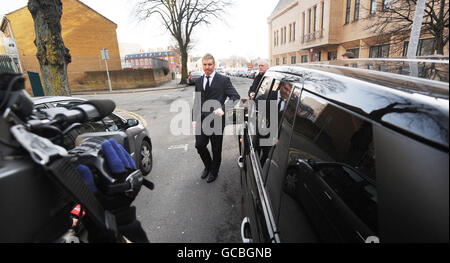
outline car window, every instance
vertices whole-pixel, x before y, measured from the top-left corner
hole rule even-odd
[[[105,124],[107,131],[117,131],[124,127],[124,123],[121,118],[113,114],[110,114],[110,115],[106,117],[103,119],[103,123]]]
[[[288,150],[291,138],[292,130],[294,125],[295,113],[297,110],[298,101],[300,94],[300,89],[297,87],[290,97],[287,104],[284,116],[281,122],[278,134],[278,142],[270,149],[268,161],[265,162],[268,167],[268,173],[263,176],[268,193],[272,206],[275,217],[278,218],[279,211],[278,207],[280,203],[281,197],[280,193],[288,165]]]
[[[319,175],[339,197],[372,231],[377,232],[377,206],[378,200],[376,187],[367,180],[364,179],[358,172],[341,165],[333,165],[326,165],[318,171]]]
[[[377,208],[378,200],[375,179],[375,155],[371,123],[352,113],[344,110],[330,102],[303,90],[297,110],[290,144],[288,161],[291,165],[285,176],[282,189],[280,220],[280,229],[289,229],[289,233],[283,237],[284,241],[293,242],[300,237],[304,229],[298,228],[305,224],[304,213],[308,216],[309,220],[314,226],[315,231],[323,241],[339,241],[356,242],[378,233],[378,225]],[[290,209],[304,212],[289,213]],[[291,222],[304,222],[296,226]]]
[[[101,119],[100,121],[92,122],[94,121],[82,123],[80,127],[77,130],[79,134],[97,132],[103,132],[107,131],[107,127],[105,125]]]
[[[259,96],[263,95],[265,94],[267,89],[271,87],[270,86],[272,83],[272,78],[270,77],[264,77],[262,81],[260,82],[260,86],[258,87],[258,91],[255,93],[257,94],[256,97]]]
[[[34,108],[38,110],[39,109],[48,109],[48,106],[45,104],[37,104],[39,105],[35,105]]]

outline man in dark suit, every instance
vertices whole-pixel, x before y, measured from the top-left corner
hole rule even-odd
[[[255,93],[257,88],[263,77],[265,73],[269,68],[268,64],[264,61],[260,61],[259,64],[259,73],[255,78],[250,88],[249,87],[248,95],[251,101],[252,100],[255,98]]]
[[[225,101],[227,97],[232,101],[237,103],[240,98],[240,96],[233,86],[229,78],[220,74],[215,71],[215,60],[212,55],[207,54],[202,58],[204,76],[198,79],[195,84],[195,94],[194,105],[192,113],[192,123],[196,136],[196,148],[204,164],[205,168],[202,173],[201,178],[203,179],[207,178],[208,183],[215,181],[218,175],[221,162],[222,150],[223,134],[225,123]],[[212,157],[207,147],[209,141],[211,141]]]

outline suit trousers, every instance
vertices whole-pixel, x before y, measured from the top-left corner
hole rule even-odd
[[[222,155],[223,133],[225,124],[225,120],[222,116],[222,126],[220,134],[214,133],[211,135],[206,135],[202,129],[197,133],[195,146],[199,155],[200,155],[202,161],[206,169],[207,169],[212,173],[217,175],[221,164]],[[207,147],[209,142],[211,142],[212,158],[210,152]]]

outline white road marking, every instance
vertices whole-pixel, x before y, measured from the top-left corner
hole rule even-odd
[[[175,145],[171,146],[168,148],[169,150],[184,149],[185,152],[189,151],[188,150],[188,144],[183,144],[185,145]]]

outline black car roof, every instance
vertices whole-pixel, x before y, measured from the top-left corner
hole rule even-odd
[[[428,79],[424,76],[420,77],[412,77],[390,72],[384,72],[368,69],[353,67],[357,60],[349,60],[345,61],[349,66],[326,64],[306,64],[290,66],[279,66],[269,69],[268,74],[280,74],[279,79],[296,83],[310,92],[327,99],[347,109],[362,115],[382,125],[403,133],[416,139],[424,141],[442,150],[448,151],[449,143],[449,94],[448,81],[434,80]],[[436,64],[430,68],[448,72],[448,61]],[[382,65],[386,68],[398,68],[399,61],[390,64],[389,61],[384,60]],[[366,60],[358,65],[371,61],[375,65],[376,60]]]
[[[390,88],[404,90],[408,90],[412,92],[417,92],[426,95],[448,99],[449,97],[449,60],[421,60],[391,59],[350,59],[348,60],[343,60],[320,63],[301,64],[290,66],[278,66],[269,70],[299,75],[306,68],[313,69],[349,77],[360,80],[378,84]],[[415,77],[409,76],[411,69],[416,65],[418,70],[418,75]]]

